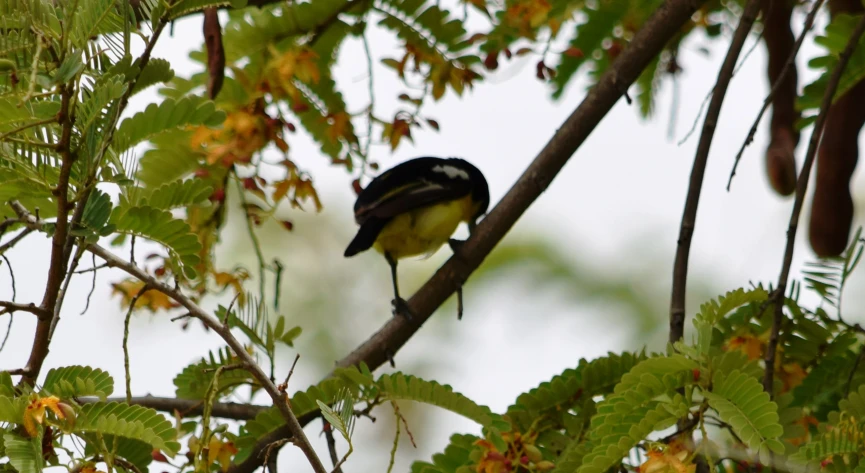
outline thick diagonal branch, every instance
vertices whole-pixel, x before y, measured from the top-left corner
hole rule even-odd
[[[765,369],[763,381],[764,390],[772,395],[773,391],[775,361],[783,314],[784,298],[791,268],[798,225],[803,204],[811,172],[828,114],[839,83],[843,73],[861,37],[865,31],[865,14],[860,19],[839,58],[838,64],[832,73],[827,84],[802,167],[797,183],[794,203],[787,231],[787,238],[783,260],[778,282],[774,295],[774,303],[773,324],[765,356]]]
[[[693,164],[681,224],[674,264],[670,316],[669,342],[673,343],[681,339],[684,331],[687,277],[689,254],[704,175],[717,123],[728,86],[735,70],[737,60],[760,9],[760,0],[749,0],[741,17],[720,70],[718,76],[704,121]]]

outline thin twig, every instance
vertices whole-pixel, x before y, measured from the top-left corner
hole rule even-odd
[[[698,144],[690,177],[688,191],[681,223],[673,272],[672,292],[670,310],[669,342],[674,343],[681,339],[684,331],[687,275],[690,248],[704,175],[718,119],[728,87],[733,75],[737,60],[760,9],[760,0],[749,0],[741,17],[720,70],[706,115]]]
[[[129,327],[132,313],[140,297],[150,289],[146,283],[130,301],[130,305],[125,317],[124,324],[124,333],[122,345],[124,356],[125,382],[126,392],[126,400],[127,404],[131,404],[131,377],[128,345],[129,331]]]
[[[290,379],[299,360],[301,354],[297,353],[291,367],[283,383],[278,386],[281,391],[285,392]]]
[[[8,267],[11,281],[12,297],[12,301],[15,302],[17,298],[17,289],[16,280],[12,266],[10,261],[7,256],[3,253],[2,257]]]
[[[394,410],[395,414],[399,420],[401,420],[405,428],[406,432],[409,437],[411,443],[414,448],[417,448],[413,435],[409,428],[406,418],[401,414],[398,404],[394,401],[390,401]]]
[[[727,182],[726,191],[730,191],[732,181],[736,173],[737,167],[745,150],[753,141],[757,131],[760,122],[763,116],[770,106],[775,95],[780,88],[787,75],[792,68],[799,50],[807,34],[811,29],[817,14],[825,0],[817,0],[806,18],[803,29],[798,37],[788,58],[778,77],[774,83],[769,93],[765,99],[759,112],[745,140],[741,146],[735,157],[733,166]]]
[[[232,349],[247,369],[270,396],[284,418],[298,446],[304,453],[316,473],[327,473],[321,461],[316,454],[297,419],[289,407],[286,393],[280,393],[277,387],[246,350],[244,346],[231,332],[230,328],[202,309],[193,301],[179,290],[171,287],[159,281],[139,268],[124,261],[112,253],[97,245],[90,245],[87,249],[109,263],[119,268],[149,285],[154,289],[166,295],[187,309],[192,316],[199,320],[206,326],[217,333]]]
[[[392,473],[393,468],[395,463],[395,459],[398,448],[401,430],[400,416],[396,410],[394,410],[395,418],[395,434],[393,444],[391,449],[387,473]]]
[[[28,312],[34,314],[40,319],[50,319],[51,315],[50,312],[39,306],[33,303],[26,304],[4,301],[0,301],[0,307],[7,309],[4,311],[10,313],[18,311]]]
[[[865,356],[865,344],[861,348],[848,377],[845,393],[845,397],[849,396],[850,391],[852,384],[854,376],[860,364]]]
[[[342,473],[340,465],[341,464],[339,456],[336,450],[336,442],[333,433],[333,429],[330,423],[326,420],[322,419],[323,430],[326,440],[330,457],[334,468],[331,473]]]
[[[244,188],[238,177],[235,181],[237,186],[239,196],[245,216],[247,230],[258,262],[259,276],[259,285],[260,299],[261,303],[265,303],[266,288],[265,273],[265,264],[264,257],[260,242],[254,228],[252,216],[249,212],[248,202],[247,201]]]
[[[95,255],[92,255],[92,267],[88,269],[93,273],[91,285],[91,288],[86,298],[86,302],[85,306],[80,315],[85,314],[89,308],[90,303],[92,296],[95,292],[97,273],[97,267],[95,263]],[[102,267],[107,267],[107,265],[99,265]],[[75,272],[79,274],[82,272],[81,271]]]
[[[4,254],[7,250],[15,245],[28,235],[34,231],[34,229],[29,227],[24,229],[7,242],[1,245],[0,246],[0,254]]]
[[[2,343],[0,343],[0,353],[4,349],[7,342],[10,336],[11,332],[11,330],[14,318],[14,314],[10,314],[6,332],[3,339]]]
[[[799,219],[804,200],[813,163],[815,159],[827,116],[843,73],[865,29],[865,14],[858,22],[839,58],[838,63],[828,81],[810,139],[809,145],[797,183],[794,203],[787,232],[787,240],[779,280],[773,295],[775,303],[772,327],[765,357],[765,369],[763,381],[764,390],[773,396],[774,367],[783,316],[783,303],[792,262]]]

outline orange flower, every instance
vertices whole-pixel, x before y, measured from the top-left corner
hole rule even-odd
[[[29,405],[25,409],[23,417],[23,425],[27,433],[32,437],[38,436],[38,431],[37,424],[41,425],[44,420],[46,408],[53,412],[57,418],[62,420],[66,419],[66,415],[61,405],[60,399],[55,396],[43,397],[35,396]]]

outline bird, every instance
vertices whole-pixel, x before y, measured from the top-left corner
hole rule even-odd
[[[382,254],[390,267],[394,294],[392,305],[394,314],[401,314],[411,321],[412,313],[405,300],[400,297],[397,274],[397,264],[400,259],[422,255],[428,257],[436,252],[447,242],[456,253],[462,241],[450,238],[461,222],[465,222],[472,234],[479,219],[487,213],[490,201],[489,187],[482,172],[466,160],[454,157],[446,158],[423,156],[403,162],[378,175],[360,192],[354,205],[354,216],[359,229],[343,255],[348,258],[372,248]],[[458,319],[462,318],[462,295],[461,288],[458,292]]]

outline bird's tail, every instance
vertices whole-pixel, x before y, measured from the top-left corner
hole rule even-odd
[[[353,256],[370,248],[374,243],[386,223],[384,219],[370,218],[361,225],[355,237],[350,243],[345,251],[344,256],[349,257]]]

